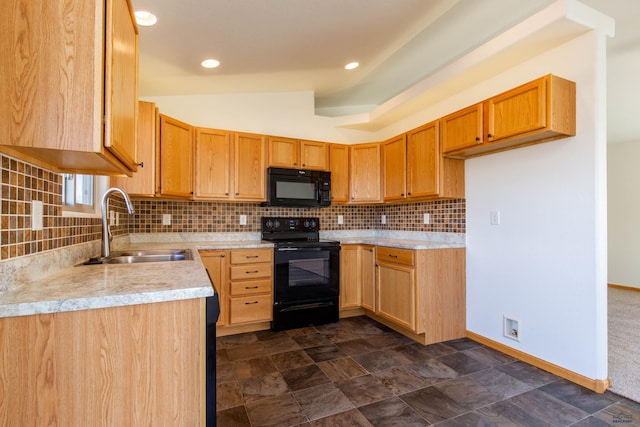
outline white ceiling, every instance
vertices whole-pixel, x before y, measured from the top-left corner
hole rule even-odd
[[[140,27],[140,96],[270,92],[313,91],[318,114],[336,116],[369,111],[554,1],[552,0],[375,0],[164,0],[132,0],[134,10],[149,10],[159,17],[154,27]],[[634,80],[640,71],[640,0],[581,0],[586,4],[616,19],[616,38],[609,41],[609,142],[640,140],[640,86]],[[206,70],[199,65],[202,60],[211,57],[221,60],[220,68]],[[352,71],[343,70],[344,64],[357,60],[362,66]]]

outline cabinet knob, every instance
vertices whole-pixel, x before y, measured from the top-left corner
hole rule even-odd
[[[475,140],[475,141],[479,141],[482,139],[480,137],[476,137]]]
[[[144,162],[141,162],[136,165],[142,168],[143,166],[144,168]]]
[[[225,254],[221,254],[220,257],[223,258],[225,257]]]
[[[236,196],[240,195],[238,194],[240,193],[235,193]]]
[[[494,136],[491,134],[487,134],[488,139],[489,138],[492,138]]]
[[[407,195],[409,196],[413,193],[410,192],[408,192]]]
[[[404,197],[406,195],[403,193],[401,193],[401,197]]]
[[[306,164],[302,164],[303,167],[306,167]]]

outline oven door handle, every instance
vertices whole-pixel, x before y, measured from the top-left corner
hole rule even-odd
[[[280,252],[289,251],[325,251],[333,249],[339,248],[339,246],[325,246],[321,247],[302,247],[298,248],[294,247],[276,248],[276,251]]]

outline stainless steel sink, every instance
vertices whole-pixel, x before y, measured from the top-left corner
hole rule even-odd
[[[191,250],[187,249],[167,249],[165,250],[141,250],[114,252],[107,258],[93,258],[83,264],[84,265],[99,264],[128,264],[154,262],[176,261],[193,260]]]

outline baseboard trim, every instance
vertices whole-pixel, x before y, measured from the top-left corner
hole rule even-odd
[[[468,338],[522,361],[546,371],[565,379],[582,386],[598,393],[604,393],[610,385],[610,379],[592,379],[564,368],[501,343],[467,330],[466,334]]]
[[[640,288],[636,287],[627,286],[623,285],[619,285],[610,283],[608,285],[609,288],[621,289],[624,290],[628,290],[638,292],[640,292]]]

